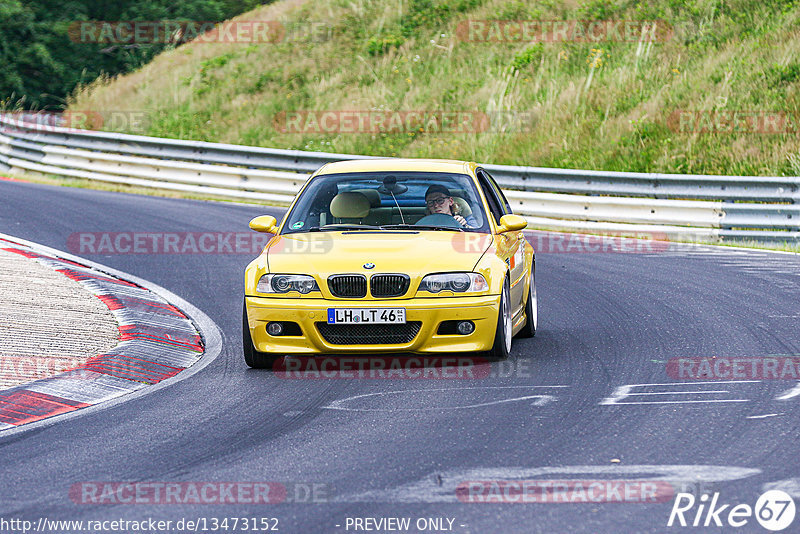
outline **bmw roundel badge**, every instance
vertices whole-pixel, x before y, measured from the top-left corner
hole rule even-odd
[[[366,263],[362,266],[366,269],[373,269],[375,266],[375,264],[370,262]]]

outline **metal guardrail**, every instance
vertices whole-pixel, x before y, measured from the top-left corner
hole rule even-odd
[[[800,177],[751,177],[613,172],[491,165],[485,166],[504,191],[515,212],[525,215],[534,228],[600,233],[650,234],[673,239],[701,239],[724,240],[748,238],[769,241],[800,242]],[[116,183],[268,201],[281,204],[288,203],[313,171],[328,162],[349,159],[366,159],[370,156],[298,151],[169,139],[36,125],[0,115],[0,169],[44,173]]]

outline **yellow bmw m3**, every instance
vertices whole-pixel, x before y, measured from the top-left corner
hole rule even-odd
[[[246,267],[243,318],[244,357],[248,366],[256,368],[271,367],[277,358],[288,355],[299,356],[410,353],[418,354],[481,353],[495,360],[509,356],[513,336],[534,337],[538,325],[534,251],[521,232],[528,224],[522,216],[514,215],[504,195],[488,172],[475,163],[444,160],[374,159],[328,163],[313,174],[299,192],[280,225],[273,216],[258,216],[249,223],[252,230],[274,234],[260,255]]]

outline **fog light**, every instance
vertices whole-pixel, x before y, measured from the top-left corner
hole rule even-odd
[[[457,326],[458,332],[463,335],[467,335],[473,332],[475,328],[474,323],[470,321],[460,321]]]
[[[283,325],[279,322],[272,322],[268,324],[267,329],[268,334],[274,336],[278,336],[282,334],[283,330]]]

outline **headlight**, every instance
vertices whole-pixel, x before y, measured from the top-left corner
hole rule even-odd
[[[468,293],[481,292],[488,289],[488,285],[485,279],[481,274],[473,273],[449,273],[445,274],[432,274],[424,277],[419,287],[419,291],[426,291],[432,293],[438,293],[442,291],[451,291],[457,293]]]
[[[292,291],[296,291],[302,294],[306,294],[312,291],[319,291],[319,287],[313,277],[306,275],[266,274],[259,279],[256,289],[258,293],[287,293]]]

